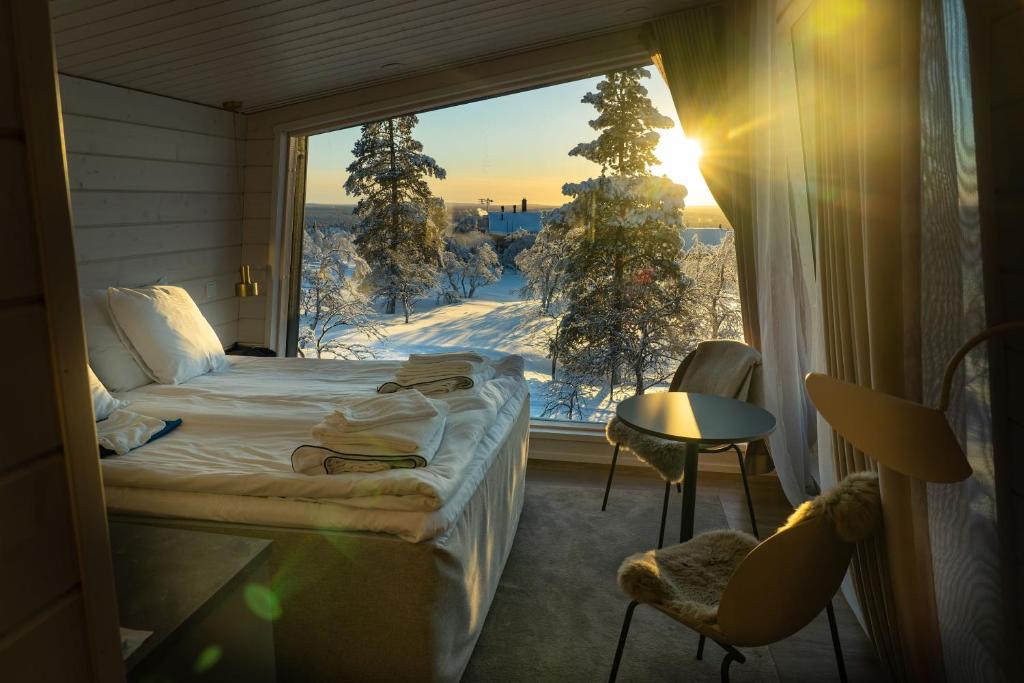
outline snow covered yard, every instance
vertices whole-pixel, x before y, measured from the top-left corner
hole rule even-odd
[[[380,359],[403,359],[413,353],[435,353],[457,350],[474,350],[491,357],[499,357],[506,354],[519,354],[525,359],[526,375],[531,391],[531,415],[541,418],[544,408],[547,384],[551,381],[551,362],[547,355],[547,341],[554,325],[554,319],[539,316],[537,301],[522,299],[519,292],[523,285],[522,276],[508,268],[498,282],[480,287],[473,298],[453,304],[436,304],[433,298],[418,301],[407,325],[400,312],[392,315],[378,314],[387,338],[381,342],[348,327],[335,336],[349,343],[356,342],[364,344]],[[605,421],[615,407],[596,396],[585,416],[588,421]]]

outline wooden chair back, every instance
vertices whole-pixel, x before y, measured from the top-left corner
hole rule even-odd
[[[838,590],[848,568],[855,546],[840,539],[827,518],[820,516],[810,518],[792,527],[780,531],[755,547],[735,570],[722,596],[718,612],[718,626],[730,644],[738,646],[762,646],[784,639],[802,628],[822,612]]]

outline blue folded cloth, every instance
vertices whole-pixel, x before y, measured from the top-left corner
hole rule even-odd
[[[127,425],[126,434],[122,435],[127,438],[119,438],[117,432],[111,433],[107,430],[101,436],[101,441],[112,445],[117,444],[117,449],[108,447],[102,443],[98,444],[100,458],[118,454],[123,454],[147,444],[165,436],[177,428],[182,424],[182,419],[159,420],[163,426],[158,428],[154,431],[150,430],[148,439],[132,441],[133,437],[137,438],[138,430],[133,431],[131,425]],[[107,418],[103,423],[112,418]]]

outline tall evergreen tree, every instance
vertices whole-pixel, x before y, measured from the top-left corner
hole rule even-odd
[[[445,179],[446,173],[433,158],[423,153],[423,145],[413,137],[413,130],[419,121],[415,115],[407,115],[364,125],[352,151],[355,159],[347,169],[349,175],[343,187],[347,193],[360,198],[354,210],[360,220],[356,232],[356,243],[360,256],[369,264],[370,274],[367,279],[374,298],[384,301],[386,313],[395,313],[398,302],[402,303],[407,322],[413,302],[431,290],[436,284],[442,257],[443,202],[432,195],[426,178]]]
[[[683,294],[688,283],[679,266],[680,238],[686,189],[664,177],[651,176],[650,166],[659,162],[653,152],[660,138],[657,130],[672,127],[672,121],[654,108],[641,81],[651,74],[641,67],[611,73],[581,100],[594,106],[599,115],[589,123],[599,134],[595,140],[579,144],[569,152],[600,165],[601,175],[582,182],[565,184],[562,192],[571,199],[544,228],[538,244],[557,242],[561,272],[557,279],[565,309],[551,343],[551,352],[562,368],[563,378],[588,378],[592,381],[608,380],[614,394],[625,370],[635,393],[643,393],[650,379],[660,379],[671,358],[678,357],[675,340],[687,336],[678,329],[686,324]]]

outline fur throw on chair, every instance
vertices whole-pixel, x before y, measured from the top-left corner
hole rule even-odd
[[[877,473],[864,471],[850,474],[832,489],[802,504],[791,514],[786,523],[780,530],[791,527],[804,520],[822,515],[831,522],[837,534],[847,543],[856,543],[869,537],[880,527],[882,512]]]
[[[638,459],[652,466],[668,483],[677,483],[682,481],[684,472],[686,447],[685,443],[663,439],[646,434],[628,426],[614,416],[606,425],[606,438],[612,446],[618,445],[632,451]]]
[[[716,622],[718,606],[722,594],[734,570],[759,542],[744,531],[718,530],[701,534],[684,543],[627,557],[620,566],[618,580],[621,589],[635,600],[659,606],[686,624],[712,624]]]

